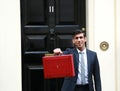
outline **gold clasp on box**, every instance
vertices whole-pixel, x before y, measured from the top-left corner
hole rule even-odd
[[[45,54],[45,56],[54,56],[54,54],[52,53],[49,53]]]

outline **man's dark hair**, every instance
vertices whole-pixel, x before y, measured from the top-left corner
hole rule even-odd
[[[73,33],[73,39],[75,35],[82,33],[84,34],[84,37],[86,37],[86,33],[83,31],[79,29],[76,29]]]

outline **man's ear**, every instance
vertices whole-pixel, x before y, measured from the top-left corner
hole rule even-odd
[[[87,37],[85,37],[85,43],[87,41]]]
[[[72,41],[73,45],[75,42],[73,38]]]

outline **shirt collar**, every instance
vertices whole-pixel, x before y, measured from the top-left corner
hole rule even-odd
[[[86,53],[86,48],[82,51],[81,51],[77,48],[78,53],[81,52]]]

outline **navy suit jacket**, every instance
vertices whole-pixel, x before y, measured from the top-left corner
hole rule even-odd
[[[101,91],[101,84],[100,71],[99,64],[96,52],[86,49],[87,57],[88,71],[88,79],[89,87],[89,91],[94,91],[94,88],[93,88],[95,85],[95,91]],[[74,77],[68,77],[64,78],[63,87],[62,85],[61,91],[74,91],[74,90],[78,76],[78,67],[79,55],[77,50],[76,49],[76,48],[71,49],[69,48],[67,49],[65,49],[67,50],[62,53],[67,54],[73,54],[74,61],[75,75]],[[94,80],[94,85],[93,83]]]

